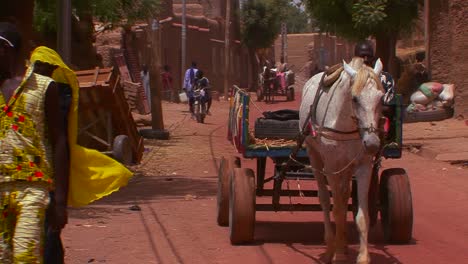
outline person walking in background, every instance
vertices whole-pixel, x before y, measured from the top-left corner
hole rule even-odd
[[[171,102],[175,102],[175,98],[176,92],[173,88],[173,80],[172,76],[170,72],[170,67],[166,64],[163,68],[163,72],[161,73],[163,88],[164,99]]]
[[[183,88],[187,95],[189,102],[189,110],[193,117],[194,112],[193,105],[194,103],[193,88],[195,84],[195,80],[197,71],[198,71],[196,62],[192,62],[191,67],[185,71],[184,85]]]
[[[142,68],[142,70],[140,74],[141,75],[142,83],[147,101],[149,111],[150,111],[151,114],[151,95],[150,82],[150,78],[148,69],[147,65],[143,65]]]

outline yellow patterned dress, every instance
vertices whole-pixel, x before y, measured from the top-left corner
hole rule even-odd
[[[52,151],[46,135],[44,107],[46,89],[53,80],[47,77],[29,72],[28,78],[23,81],[9,101],[5,102],[2,94],[0,94],[0,224],[0,257],[1,263],[41,263],[43,248],[42,238],[44,227],[45,212],[49,202],[48,193],[53,187]]]
[[[7,104],[0,94],[0,217],[0,263],[25,263],[30,264],[43,262],[43,245],[42,240],[44,228],[45,211],[49,202],[49,191],[54,188],[54,182],[52,160],[52,151],[45,135],[44,116],[44,110],[45,90],[51,81],[68,84],[72,89],[72,100],[68,117],[68,142],[70,150],[70,165],[68,205],[73,207],[84,206],[116,191],[121,187],[126,185],[132,174],[126,167],[109,157],[95,150],[85,148],[77,144],[78,122],[78,104],[79,86],[75,73],[65,65],[59,55],[54,51],[46,47],[38,47],[33,52],[30,59],[30,65],[22,82]],[[58,66],[50,78],[32,73],[36,60]]]

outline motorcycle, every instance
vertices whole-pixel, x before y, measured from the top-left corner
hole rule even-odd
[[[203,88],[198,88],[194,90],[194,114],[196,119],[198,123],[203,123],[207,113],[207,102],[205,99],[208,92],[208,87],[201,87]]]

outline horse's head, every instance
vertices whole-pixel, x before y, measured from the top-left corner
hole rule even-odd
[[[343,64],[345,72],[350,76],[352,101],[352,108],[357,122],[357,126],[367,153],[372,154],[376,154],[380,147],[379,128],[379,122],[382,112],[381,106],[382,102],[381,98],[384,94],[384,90],[381,83],[379,76],[382,69],[382,64],[380,58],[376,63],[374,69],[366,66],[361,58],[354,58],[349,65],[344,61]]]

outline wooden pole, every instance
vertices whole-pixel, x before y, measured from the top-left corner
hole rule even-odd
[[[186,26],[187,28],[186,21],[186,0],[182,0],[182,17],[181,40],[181,86],[183,87],[185,75],[186,61]]]
[[[231,2],[230,0],[226,0],[226,7],[225,28],[225,51],[224,53],[225,57],[225,61],[224,88],[224,97],[226,101],[228,98],[229,82],[230,70],[229,65],[230,67],[230,24]]]
[[[152,27],[153,49],[154,53],[153,58],[154,58],[152,79],[155,80],[151,84],[151,103],[152,125],[152,130],[163,130],[164,128],[163,118],[162,111],[161,92],[162,84],[160,72],[161,66],[161,60],[160,55],[161,44],[160,33],[161,29],[159,23],[157,19],[153,19]]]
[[[288,55],[287,51],[288,47],[287,36],[287,24],[284,22],[282,22],[281,25],[281,52],[280,61],[284,62],[282,63],[287,63],[288,61]]]
[[[430,8],[429,4],[430,0],[424,0],[424,25],[425,45],[425,65],[427,70],[429,74],[430,77],[431,75],[431,67],[430,58],[431,60],[430,53]]]
[[[152,129],[140,129],[139,132],[145,138],[166,140],[169,139],[169,131],[164,130],[164,125],[162,111],[162,104],[161,91],[162,87],[161,74],[161,49],[162,44],[161,37],[161,26],[158,20],[154,18],[151,24],[151,34],[150,32],[151,40],[151,64],[150,79],[151,87],[150,85],[151,95],[151,112],[152,116],[151,121]]]
[[[71,6],[71,0],[59,0],[57,7],[58,28],[57,37],[57,49],[63,60],[67,64],[71,64],[71,20],[72,16],[71,11],[72,7]]]

